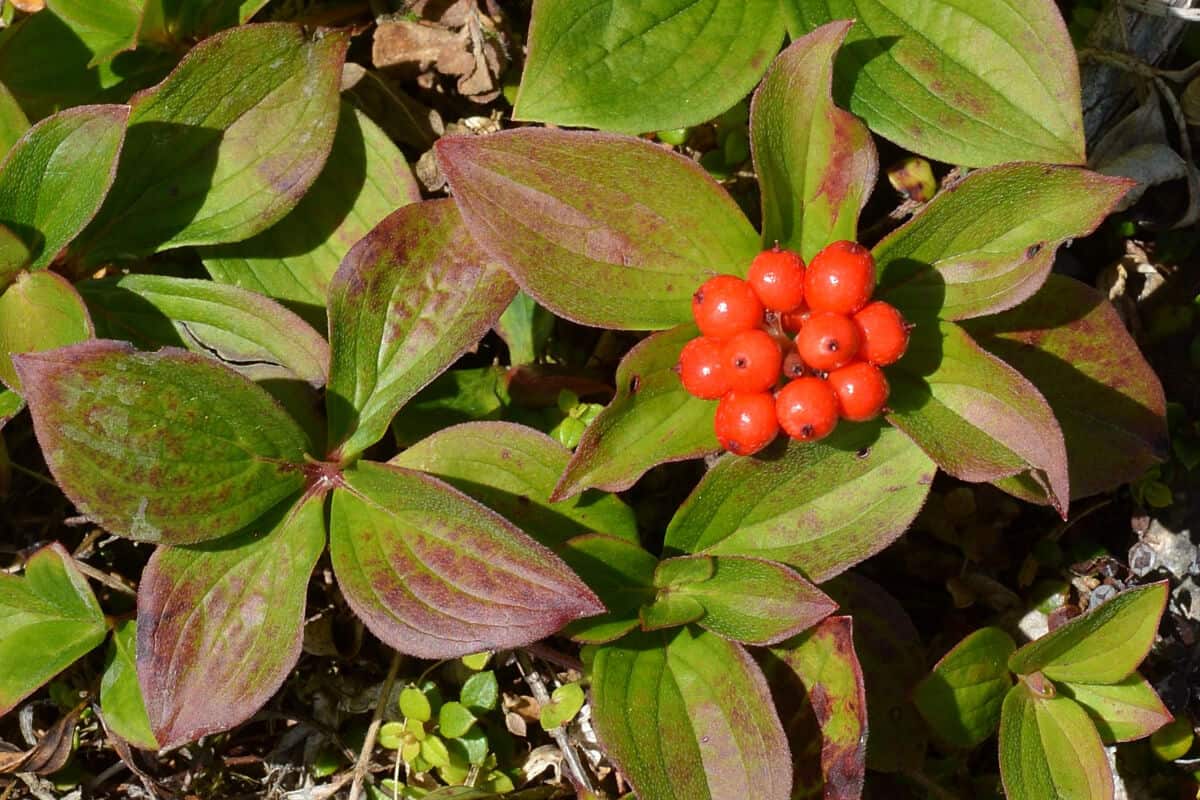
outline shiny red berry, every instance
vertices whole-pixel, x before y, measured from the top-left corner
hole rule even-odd
[[[776,404],[770,392],[746,393],[730,392],[722,398],[717,407],[714,426],[716,437],[724,449],[738,455],[752,455],[767,446],[777,436],[779,427],[776,415]]]
[[[909,341],[909,325],[897,309],[884,301],[872,301],[854,315],[854,321],[860,332],[861,343],[859,353],[861,359],[879,366],[886,366],[896,362],[904,355]]]
[[[722,345],[721,354],[722,365],[728,380],[730,390],[742,393],[763,392],[773,387],[779,378],[782,361],[781,347],[770,334],[760,329],[751,329],[735,335]]]
[[[804,280],[804,263],[800,256],[793,251],[780,248],[777,243],[774,248],[760,252],[754,259],[750,267],[747,280],[766,309],[782,313],[792,311],[801,305],[803,300]]]
[[[810,317],[812,312],[807,308],[806,304],[802,304],[798,309],[780,315],[780,324],[783,330],[794,334],[799,332],[803,326],[803,323]]]
[[[829,373],[828,383],[837,399],[838,409],[842,418],[852,421],[866,421],[877,417],[885,406],[890,390],[885,376],[879,368],[866,362],[858,361]]]
[[[742,331],[757,327],[763,322],[764,308],[754,291],[746,281],[731,275],[719,275],[705,282],[693,295],[692,310],[695,320],[703,335],[724,340]]]
[[[829,311],[848,315],[857,312],[870,300],[875,284],[875,266],[870,251],[856,242],[838,241],[827,246],[813,258],[806,270],[804,292],[808,307],[814,311]]]
[[[816,377],[802,377],[790,382],[779,391],[776,397],[776,412],[779,424],[790,438],[802,441],[814,441],[824,438],[834,430],[838,422],[838,408],[837,401],[828,383]]]
[[[796,337],[796,347],[800,356],[809,367],[822,371],[836,369],[850,363],[859,351],[860,341],[859,329],[851,318],[841,314],[830,312],[813,312]]]
[[[691,340],[682,349],[677,367],[677,372],[686,391],[699,398],[712,400],[718,399],[728,392],[730,387],[727,371],[724,366],[721,343],[714,339],[702,336]]]

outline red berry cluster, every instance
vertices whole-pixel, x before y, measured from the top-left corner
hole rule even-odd
[[[839,241],[826,246],[807,267],[799,255],[776,246],[755,256],[746,279],[721,274],[705,282],[693,296],[692,312],[702,335],[685,345],[676,368],[685,389],[698,398],[720,400],[715,417],[715,433],[723,448],[738,455],[753,455],[775,439],[781,429],[793,439],[812,442],[831,434],[840,419],[865,422],[883,411],[890,389],[880,367],[895,363],[906,351],[910,327],[893,305],[870,299],[875,286],[875,267],[870,251],[855,242]]]

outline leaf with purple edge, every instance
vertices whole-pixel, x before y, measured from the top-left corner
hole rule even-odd
[[[892,303],[912,319],[940,318],[954,320],[993,314],[1015,306],[1035,294],[1049,275],[1056,251],[1066,241],[1088,235],[1101,224],[1130,186],[1130,182],[1079,169],[1038,164],[1014,164],[974,172],[951,190],[940,194],[915,217],[873,248],[879,275],[878,297]]]
[[[784,721],[797,770],[792,800],[859,800],[865,781],[868,723],[866,695],[862,671],[854,647],[852,618],[847,616],[828,617],[809,631],[760,653],[760,659]],[[820,773],[814,768],[819,753]]]
[[[914,328],[907,355],[887,373],[892,387],[887,420],[907,434],[947,472],[963,480],[976,482],[1011,476],[1033,468],[1048,487],[1054,506],[1064,517],[1070,498],[1066,451],[1062,432],[1053,413],[1035,386],[1013,368],[985,351],[956,323],[931,320]]]
[[[982,743],[996,731],[999,725],[1003,700],[1014,682],[1006,662],[1016,647],[1010,635],[1000,628],[984,627],[967,636],[938,661],[932,670],[914,689],[913,698],[915,705],[941,743],[950,748],[970,749]]]
[[[98,340],[14,358],[44,456],[62,490],[85,516],[115,534],[138,540],[180,545],[214,539],[239,530],[306,484],[302,469],[306,445],[306,435],[265,390],[209,358],[174,349],[141,354],[125,343]]]
[[[0,573],[0,683],[0,715],[5,714],[44,683],[102,642],[107,632],[104,616],[86,580],[74,565],[68,552],[58,543],[41,548],[27,560],[23,577]]]
[[[1160,380],[1141,354],[1112,305],[1098,291],[1070,278],[1052,274],[1040,291],[1029,300],[1008,312],[970,321],[963,325],[980,345],[1021,372],[1041,389],[1063,430],[1068,457],[1072,498],[1087,497],[1132,481],[1167,455],[1166,404]],[[1027,499],[1045,503],[1045,492],[1025,489],[1008,479],[999,485]]]
[[[1168,582],[1162,581],[1121,592],[1097,608],[1076,618],[1016,651],[1009,659],[1008,668],[1020,675],[1039,672],[1056,681],[1107,684],[1118,683],[1134,672],[1145,657],[1157,634],[1158,625],[1168,599]]]
[[[84,302],[71,284],[58,274],[47,271],[19,272],[14,283],[0,294],[0,381],[16,392],[22,392],[21,381],[16,373],[12,356],[48,350],[85,341],[93,335],[92,321]]]
[[[242,240],[264,230],[288,213],[317,177],[330,150],[337,125],[339,77],[349,37],[336,31],[312,42],[298,25],[274,23],[243,26],[217,34],[195,46],[164,81],[132,98],[127,139],[114,184],[102,208],[73,248],[76,257],[90,266],[115,259],[132,259],[179,246],[217,244]]]
[[[96,105],[68,109],[41,121],[23,135],[11,148],[0,165],[0,221],[21,238],[31,253],[31,269],[46,267],[82,231],[97,212],[113,184],[130,114],[128,106]]]
[[[116,624],[110,643],[100,687],[100,701],[101,711],[106,729],[132,744],[145,750],[158,750],[158,744],[151,728],[136,670],[136,620],[128,619]]]
[[[380,439],[400,407],[480,340],[491,329],[517,290],[508,275],[474,245],[452,200],[439,200],[405,206],[388,217],[350,251],[329,287],[329,311],[332,357],[328,395],[329,439],[340,459],[352,458]]]
[[[691,320],[691,294],[717,272],[744,275],[759,248],[759,237],[733,199],[694,162],[641,139],[604,134],[529,128],[480,137],[464,136],[446,137],[436,142],[438,157],[469,230],[481,246],[510,269],[524,290],[556,314],[581,324],[628,330],[662,330]]]
[[[709,470],[669,523],[665,543],[666,553],[702,552],[717,555],[746,555],[779,561],[798,569],[814,581],[823,582],[876,553],[902,535],[923,504],[936,471],[935,463],[905,435],[887,426],[842,424],[829,438],[815,443],[789,443],[776,455],[759,458],[723,457]]]
[[[554,633],[571,620],[605,612],[599,600],[558,558],[499,515],[428,475],[397,467],[361,462],[344,473],[344,485],[334,490],[330,523],[330,550],[334,571],[349,605],[377,637],[396,650],[423,658],[449,658],[486,650],[499,650],[528,644]]]
[[[232,727],[251,717],[281,686],[300,655],[308,579],[325,545],[324,494],[312,494],[282,502],[232,537],[195,547],[160,547],[153,554],[141,578],[138,597],[137,671],[151,726],[161,748],[172,748]]]
[[[616,371],[616,395],[610,404],[590,423],[551,497],[554,501],[574,496],[589,488],[619,491],[629,488],[649,469],[659,464],[702,457],[721,449],[712,427],[717,403],[696,398],[685,391],[675,370],[683,345],[699,334],[692,323],[649,336],[626,354]]]
[[[777,241],[784,247],[797,250],[807,262],[831,241],[856,239],[858,216],[876,180],[878,165],[870,133],[857,117],[835,106],[830,92],[833,70],[833,59],[851,23],[846,21],[828,24],[793,42],[775,61],[754,96],[751,108],[750,134],[762,198],[764,247]]]
[[[636,633],[597,648],[590,671],[593,721],[606,751],[643,800],[745,800],[787,800],[793,779],[787,742],[761,671],[741,646],[691,626],[662,633]]]
[[[1056,684],[1057,690],[1082,706],[1092,719],[1103,741],[1107,744],[1131,741],[1147,737],[1174,719],[1148,681],[1135,672],[1114,685],[1063,682]]]

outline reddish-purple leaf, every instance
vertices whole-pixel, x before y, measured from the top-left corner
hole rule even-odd
[[[324,496],[314,495],[280,504],[235,536],[196,547],[159,547],[143,572],[138,594],[137,671],[153,733],[161,747],[171,748],[238,725],[256,712],[280,687],[300,654],[308,578],[325,545]]]
[[[378,638],[397,650],[424,658],[447,658],[475,652],[522,646],[552,634],[574,619],[602,613],[605,607],[565,564],[502,517],[441,482],[420,472],[362,461],[344,474],[345,485],[334,490],[330,527],[330,549],[334,570],[348,603]]]
[[[302,430],[263,388],[206,357],[173,348],[142,354],[123,342],[94,341],[14,358],[44,456],[62,490],[88,518],[116,534],[143,541],[183,544],[218,538],[245,527],[305,484],[301,469],[307,440]]]
[[[329,315],[332,356],[328,396],[329,440],[339,458],[351,458],[379,440],[402,405],[479,341],[493,326],[518,290],[506,273],[475,246],[453,202],[444,200],[407,205],[390,215],[351,249],[329,286]]]
[[[440,162],[471,233],[489,253],[507,265],[527,293],[561,316],[587,325],[634,330],[664,329],[690,320],[690,296],[703,281],[717,273],[745,274],[759,247],[759,237],[735,202],[695,162],[641,139],[605,134],[530,128],[480,137],[443,137],[436,146]]]
[[[755,94],[751,108],[751,138],[762,197],[764,246],[777,242],[798,251],[807,261],[831,241],[856,239],[858,215],[876,181],[878,164],[869,130],[857,117],[835,106],[831,94],[833,60],[851,23],[844,21],[828,24],[793,42],[776,60]]]
[[[782,716],[797,768],[791,800],[858,800],[861,796],[865,778],[868,724],[866,695],[862,671],[854,647],[852,618],[847,616],[828,617],[810,631],[773,647],[760,657]]]
[[[1061,425],[1066,442],[1072,498],[1086,497],[1129,482],[1166,456],[1165,397],[1159,379],[1138,350],[1112,306],[1099,292],[1073,279],[1052,275],[1036,296],[1009,312],[968,322],[964,325],[983,347],[1012,365],[1039,387]],[[1045,502],[1045,493],[1034,486],[1009,480],[999,485],[1027,499]]]

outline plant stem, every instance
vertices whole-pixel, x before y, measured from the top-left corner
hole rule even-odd
[[[566,773],[577,793],[593,792],[593,788],[580,760],[569,739],[564,725],[546,731],[555,741],[563,755],[563,762],[566,768]],[[544,707],[552,702],[544,681],[534,666],[528,653],[523,650],[516,650],[515,654],[523,676],[538,703]]]
[[[388,700],[400,666],[401,656],[400,652],[394,652],[390,667],[382,687],[378,702],[368,729],[355,767],[353,781],[349,794],[349,800],[359,800],[362,790],[362,785],[366,774]]]

